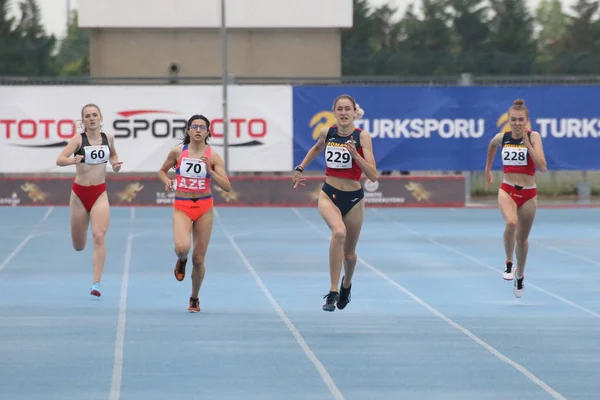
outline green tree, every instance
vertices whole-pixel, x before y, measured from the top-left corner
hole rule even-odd
[[[598,1],[580,0],[572,7],[572,16],[569,17],[570,21],[567,27],[562,44],[562,55],[565,61],[564,69],[563,73],[570,74],[596,74],[600,73],[600,26],[596,16],[598,9]]]
[[[396,10],[390,6],[384,6],[371,10],[366,0],[354,0],[354,27],[344,32],[342,36],[343,74],[348,75],[385,75],[408,76],[453,75],[463,72],[469,72],[479,75],[575,74],[600,74],[600,22],[597,18],[598,10],[598,0],[581,0],[573,7],[572,16],[568,16],[562,9],[560,0],[543,0],[536,10],[534,19],[526,6],[526,0],[423,0],[419,18],[415,10],[414,4],[410,4],[402,18],[397,22],[393,20]],[[534,35],[534,26],[540,27],[538,34]]]
[[[4,52],[5,56],[1,57],[2,73],[6,75],[18,76],[31,76],[54,75],[56,71],[52,54],[54,50],[56,41],[54,36],[47,36],[41,23],[40,8],[35,0],[23,0],[18,4],[19,16],[15,19],[11,20],[5,17],[9,6],[7,0],[2,0],[0,9],[4,17],[0,17],[0,21],[4,46],[0,45],[0,52]]]
[[[428,75],[447,75],[456,73],[455,57],[452,51],[453,45],[453,34],[450,25],[450,15],[447,8],[447,4],[446,0],[422,0],[422,10],[423,16],[422,25],[420,32],[424,37],[424,48],[425,62],[431,66],[425,70]]]
[[[394,67],[390,59],[396,52],[396,25],[393,21],[393,17],[397,10],[387,5],[376,8],[369,17],[372,27],[373,35],[370,40],[370,44],[371,54],[369,58],[370,70],[370,74],[381,75],[387,75],[394,74]]]
[[[368,74],[370,69],[369,60],[373,53],[371,46],[372,39],[374,35],[374,27],[370,18],[371,11],[366,0],[354,0],[353,17],[353,27],[342,32],[342,75],[359,75]]]
[[[456,55],[456,67],[459,72],[468,72],[477,74],[485,70],[485,53],[490,37],[489,21],[486,15],[489,11],[485,0],[449,0],[449,4],[451,8],[451,20],[457,48],[455,51]]]
[[[452,35],[448,23],[449,16],[447,12],[445,0],[423,0],[422,9],[423,19],[419,19],[415,13],[413,3],[408,6],[402,19],[394,25],[391,31],[395,36],[391,46],[395,53],[391,55],[388,69],[393,69],[395,75],[417,75],[426,76],[453,73],[455,68],[451,51],[452,45]]]
[[[535,12],[535,21],[541,28],[538,34],[538,43],[540,47],[552,46],[560,41],[565,35],[569,21],[568,16],[563,12],[561,0],[541,0]]]
[[[394,23],[389,30],[390,34],[390,39],[388,51],[385,55],[385,63],[382,67],[382,73],[386,75],[414,75],[417,73],[419,60],[417,56],[424,46],[424,36],[420,33],[422,29],[422,21],[420,21],[414,12],[414,4],[409,4],[402,19]]]
[[[8,18],[11,10],[9,0],[0,0],[0,75],[17,75],[21,66],[19,63],[15,62],[15,57],[20,47],[20,37],[16,29],[16,23],[15,18]]]
[[[63,76],[78,76],[89,75],[89,45],[90,35],[89,31],[78,28],[78,15],[77,11],[73,11],[71,19],[68,26],[67,35],[60,43],[58,52],[56,56],[56,62],[59,70],[59,74]]]
[[[595,21],[595,17],[598,10],[599,1],[580,0],[572,7],[574,15],[570,19],[570,23],[566,30],[564,44],[566,48],[575,53],[592,51],[598,46],[598,25]]]
[[[551,74],[564,73],[566,69],[565,62],[566,57],[563,54],[563,42],[569,23],[569,17],[563,12],[561,0],[542,0],[538,6],[535,13],[535,21],[541,28],[538,34],[537,43],[539,52],[536,62],[536,71],[541,74]]]
[[[536,44],[533,37],[533,19],[527,8],[524,0],[491,0],[491,7],[494,15],[490,23],[491,30],[490,45],[487,52],[488,60],[488,72],[492,74],[528,74],[533,72],[534,62],[536,55]]]

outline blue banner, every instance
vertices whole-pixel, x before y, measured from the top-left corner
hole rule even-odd
[[[378,170],[407,170],[482,171],[485,167],[487,148],[490,141],[498,132],[509,131],[507,112],[515,99],[522,98],[529,110],[531,129],[540,133],[549,170],[598,170],[600,165],[600,87],[588,86],[488,87],[462,87],[314,86],[294,87],[294,164],[299,164],[316,141],[321,127],[336,124],[332,110],[333,101],[341,94],[350,94],[365,111],[365,116],[354,124],[371,134]],[[322,170],[326,167],[322,154],[307,169]],[[500,152],[499,148],[492,168],[501,168]]]

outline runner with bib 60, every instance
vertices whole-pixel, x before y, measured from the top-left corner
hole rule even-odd
[[[70,201],[70,211],[71,231],[73,246],[76,251],[81,251],[85,248],[90,220],[94,246],[93,261],[93,281],[90,294],[97,297],[101,296],[100,287],[106,256],[106,249],[105,236],[109,227],[110,213],[105,181],[106,175],[106,163],[110,162],[114,172],[119,172],[123,163],[119,161],[114,142],[114,136],[103,132],[101,127],[103,118],[99,107],[93,104],[87,104],[82,109],[81,113],[84,132],[73,136],[56,161],[57,166],[76,165],[76,176],[72,186]]]

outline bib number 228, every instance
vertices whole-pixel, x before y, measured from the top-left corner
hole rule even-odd
[[[520,166],[527,165],[527,148],[507,148],[509,149],[504,149],[503,154],[503,165],[516,165]]]

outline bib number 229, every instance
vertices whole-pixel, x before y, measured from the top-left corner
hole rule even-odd
[[[349,151],[344,148],[328,147],[326,150],[326,163],[329,168],[340,169],[347,169],[352,167],[352,159]]]

